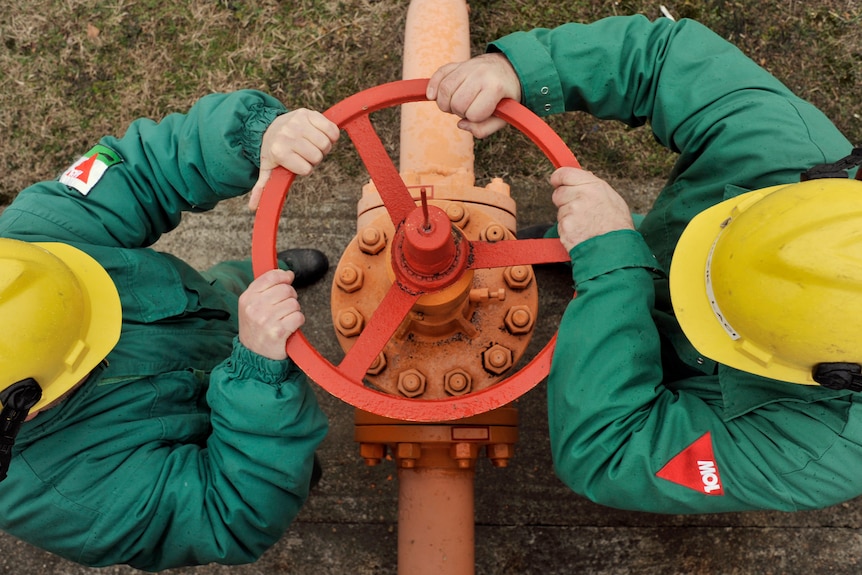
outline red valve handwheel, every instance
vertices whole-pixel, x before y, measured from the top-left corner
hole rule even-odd
[[[372,389],[363,383],[363,376],[420,296],[442,289],[439,278],[425,283],[414,275],[407,276],[399,266],[393,266],[396,279],[356,341],[336,367],[317,351],[300,330],[289,338],[286,345],[287,354],[314,381],[331,394],[360,409],[382,416],[405,421],[430,422],[449,421],[483,413],[502,406],[520,397],[547,376],[556,339],[556,333],[527,365],[507,378],[474,393],[443,399],[407,399]],[[398,234],[407,241],[417,231],[404,223],[417,220],[416,209],[420,211],[371,124],[369,115],[378,110],[410,102],[426,101],[427,78],[387,83],[352,95],[327,110],[324,115],[348,133],[369,173]],[[568,261],[570,257],[557,239],[544,239],[486,242],[458,237],[459,249],[466,252],[449,274],[453,282],[465,270]],[[277,267],[276,237],[280,215],[296,174],[280,168],[274,171],[263,192],[253,229],[252,256],[255,277]],[[555,167],[579,167],[577,160],[558,135],[540,118],[514,100],[502,100],[494,114],[517,128],[542,150]]]

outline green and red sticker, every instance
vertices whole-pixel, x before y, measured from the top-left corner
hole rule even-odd
[[[79,191],[83,195],[87,195],[110,167],[123,161],[122,157],[118,153],[104,145],[96,145],[67,169],[59,178],[60,182]]]

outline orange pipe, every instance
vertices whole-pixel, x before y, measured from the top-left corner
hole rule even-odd
[[[403,575],[473,575],[475,570],[474,468],[453,467],[447,450],[431,449],[423,443],[426,460],[433,453],[431,466],[399,467],[398,574]],[[433,102],[418,102],[401,105],[400,173],[446,178],[454,177],[468,188],[474,184],[474,144],[471,134],[457,128],[457,116],[442,113]],[[450,62],[464,61],[470,58],[469,10],[465,0],[411,0],[406,20],[402,80],[428,78],[441,66]]]
[[[458,172],[466,172],[472,186],[474,157],[472,135],[457,128],[457,117],[441,113],[434,102],[419,102],[402,105],[401,114],[400,153],[400,171],[448,176]],[[469,10],[465,0],[412,0],[409,7],[405,27],[405,40],[402,79],[428,78],[441,66],[450,62],[463,61],[470,58],[469,27]]]
[[[474,469],[466,469],[435,467],[423,468],[399,468],[398,573],[414,575],[473,575],[475,571],[474,510]]]

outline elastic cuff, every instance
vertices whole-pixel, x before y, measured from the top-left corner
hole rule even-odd
[[[293,362],[289,358],[284,360],[274,360],[260,355],[248,349],[235,336],[230,361],[230,369],[233,373],[232,376],[241,379],[252,379],[273,385],[278,385],[289,379],[290,373],[295,367]]]
[[[263,136],[267,129],[278,116],[287,112],[287,110],[283,108],[268,106],[262,103],[258,103],[251,106],[248,111],[248,115],[243,126],[243,132],[240,141],[244,154],[256,167],[260,168],[260,154]]]

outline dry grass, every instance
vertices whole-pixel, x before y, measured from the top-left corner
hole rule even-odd
[[[204,93],[248,87],[269,91],[289,105],[324,109],[357,90],[399,78],[407,0],[107,0],[97,3],[81,0],[33,0],[3,11],[0,21],[0,148],[4,177],[0,186],[0,204],[7,202],[25,185],[51,177],[105,133],[121,133],[127,123],[139,116],[160,117],[172,111],[183,110]],[[821,107],[855,143],[862,140],[862,1],[832,0],[813,3],[786,0],[706,1],[687,0],[665,4],[677,17],[695,17],[736,43],[800,94]],[[666,173],[672,158],[653,143],[647,130],[630,130],[577,115],[551,121],[582,161],[593,169],[614,177],[654,178]],[[471,28],[476,54],[492,39],[518,29],[553,26],[571,20],[590,21],[607,15],[640,12],[659,17],[659,3],[587,0],[562,3],[555,0],[473,0]],[[505,135],[478,144],[476,167],[491,175],[518,178],[545,174],[548,164],[525,144]],[[346,154],[333,169],[352,173],[358,168]],[[512,168],[511,157],[525,158]],[[394,130],[383,139],[398,137]]]

